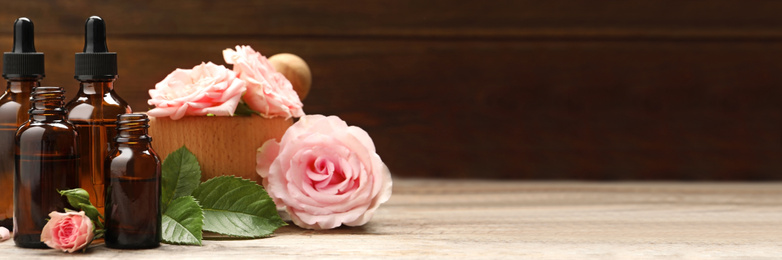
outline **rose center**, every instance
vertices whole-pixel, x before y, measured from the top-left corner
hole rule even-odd
[[[60,228],[59,232],[59,236],[62,244],[66,244],[70,243],[74,234],[74,226],[69,224],[65,224]]]
[[[334,164],[328,160],[321,158],[317,158],[313,164],[314,168],[314,172],[316,172],[320,174],[325,174],[325,175],[329,174],[334,171]]]
[[[316,189],[321,190],[333,185],[343,182],[346,178],[340,167],[331,160],[321,157],[316,158],[311,165],[310,163],[310,171],[320,176],[311,179],[313,180],[313,187]]]

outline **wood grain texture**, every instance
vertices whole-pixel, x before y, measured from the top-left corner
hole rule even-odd
[[[18,16],[28,15],[36,22],[38,49],[47,53],[47,84],[63,86],[74,94],[73,53],[81,49],[83,19],[97,13],[108,20],[110,49],[119,53],[118,91],[137,112],[146,110],[147,90],[176,68],[189,68],[205,60],[222,64],[221,49],[248,43],[268,56],[284,52],[297,54],[307,61],[313,74],[313,90],[304,102],[306,113],[336,115],[370,132],[381,156],[396,175],[456,178],[759,180],[782,179],[782,73],[782,30],[781,1],[641,1],[583,2],[566,0],[544,1],[352,1],[336,3],[304,0],[290,1],[145,1],[98,4],[87,1],[17,1],[0,10],[0,18],[9,22],[0,29],[0,49],[10,50],[10,22]]]
[[[372,1],[349,0],[335,3],[312,0],[268,1],[190,1],[186,0],[115,2],[105,3],[83,0],[71,1],[37,0],[11,3],[0,11],[0,17],[8,17],[12,21],[15,17],[26,15],[35,21],[37,32],[45,34],[82,34],[83,23],[88,16],[97,14],[107,19],[111,36],[168,37],[233,37],[240,36],[263,37],[369,37],[414,38],[450,37],[467,38],[558,38],[609,37],[627,39],[670,37],[677,38],[721,38],[727,35],[742,38],[782,37],[782,20],[777,16],[782,4],[776,1],[756,1],[746,4],[732,0],[657,1],[644,0],[588,2],[567,0],[555,0],[543,2],[531,0],[504,0],[483,2],[438,0],[394,0]],[[11,26],[0,26],[0,32],[11,32]]]
[[[482,181],[478,180],[448,181],[396,179],[392,199],[380,207],[372,221],[363,227],[318,231],[305,230],[294,226],[282,227],[270,238],[254,240],[219,241],[207,240],[202,247],[163,245],[160,249],[128,251],[108,249],[101,245],[92,246],[85,258],[165,258],[172,257],[201,259],[254,258],[286,259],[290,258],[361,259],[381,257],[402,258],[469,258],[492,259],[499,258],[568,259],[775,259],[782,254],[782,183],[611,183]],[[14,247],[11,241],[0,243],[4,256],[44,258],[65,256],[54,250],[27,250]]]
[[[266,119],[259,116],[252,116],[248,117],[185,117],[179,120],[172,120],[168,118],[150,118],[149,135],[154,139],[152,144],[160,159],[164,160],[171,153],[184,146],[195,155],[201,167],[201,180],[205,181],[214,177],[226,175],[232,175],[255,181],[261,185],[261,178],[256,172],[256,151],[266,141],[270,139],[280,139],[292,122],[282,118]]]

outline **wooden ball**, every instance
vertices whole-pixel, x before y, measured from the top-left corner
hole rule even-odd
[[[287,53],[279,53],[268,58],[269,61],[276,70],[284,75],[292,84],[294,89],[301,100],[305,99],[310,89],[312,79],[310,70],[306,62],[301,58],[293,54]]]

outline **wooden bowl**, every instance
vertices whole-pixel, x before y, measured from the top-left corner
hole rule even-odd
[[[152,146],[163,161],[172,152],[183,146],[187,147],[198,159],[202,169],[202,181],[221,175],[233,175],[252,180],[261,185],[261,177],[255,172],[256,162],[256,152],[266,140],[273,139],[280,140],[285,131],[292,125],[293,120],[278,118],[268,119],[255,115],[248,117],[241,116],[229,117],[223,116],[205,117],[184,117],[178,120],[150,117],[149,135],[153,138]],[[311,81],[311,73],[305,61],[296,55],[283,53],[275,55],[269,58],[270,63],[291,82],[294,89],[302,100],[306,97],[310,89]]]
[[[267,119],[256,115],[248,117],[239,116],[231,117],[184,117],[178,120],[172,120],[168,118],[150,118],[149,134],[153,139],[152,146],[162,160],[171,153],[184,145],[196,156],[200,164],[202,172],[202,181],[221,175],[233,175],[252,180],[260,184],[261,179],[256,172],[256,151],[266,141],[270,139],[280,140],[285,131],[292,125],[292,119],[287,120],[282,118]]]

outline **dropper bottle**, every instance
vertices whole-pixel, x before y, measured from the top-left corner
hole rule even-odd
[[[83,52],[75,54],[75,77],[80,83],[80,88],[75,98],[66,105],[66,109],[69,111],[68,118],[76,128],[79,136],[79,146],[81,157],[80,177],[81,187],[88,191],[92,204],[96,206],[100,213],[104,213],[104,160],[109,151],[113,149],[111,140],[116,134],[117,117],[121,114],[131,113],[131,109],[127,103],[117,95],[114,89],[114,82],[117,77],[117,56],[115,52],[109,52],[106,42],[106,28],[105,21],[96,15],[88,18],[85,24],[85,40]]]
[[[3,76],[7,81],[7,88],[0,98],[0,225],[9,229],[13,228],[13,189],[15,165],[14,160],[14,137],[18,128],[29,119],[28,112],[30,105],[30,96],[33,88],[40,86],[40,81],[44,76],[44,54],[36,51],[34,43],[34,29],[33,22],[24,16],[14,21],[14,39],[12,51],[3,53]]]

